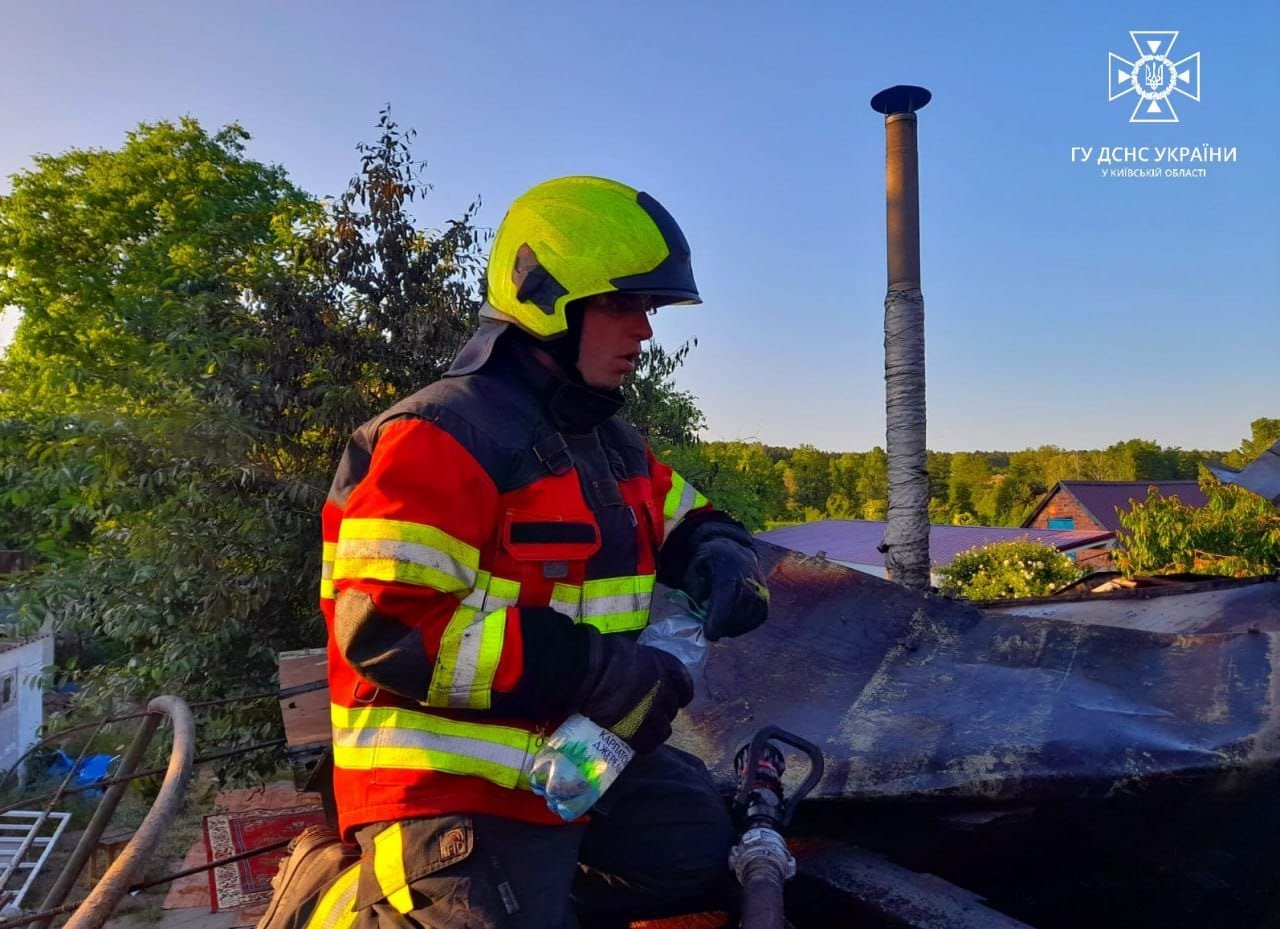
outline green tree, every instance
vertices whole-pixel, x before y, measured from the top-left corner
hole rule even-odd
[[[399,128],[386,108],[379,115],[376,142],[357,144],[361,167],[321,228],[313,230],[307,242],[320,261],[313,268],[325,276],[330,301],[335,303],[354,343],[348,350],[359,371],[351,374],[368,390],[367,407],[375,410],[441,377],[476,322],[478,282],[482,271],[481,236],[473,224],[478,201],[438,230],[420,230],[407,209],[431,190],[420,174],[426,164],[414,158],[411,148],[417,133]]]
[[[1280,567],[1280,508],[1245,488],[1221,484],[1206,474],[1200,479],[1207,501],[1203,507],[1188,507],[1175,496],[1165,497],[1151,492],[1145,501],[1122,513],[1113,557],[1117,566],[1127,575],[1140,574],[1189,573],[1243,577],[1274,574]]]
[[[852,453],[845,453],[832,456],[830,460],[830,481],[831,493],[828,498],[827,513],[834,518],[855,518],[860,509],[861,501],[858,495],[858,483],[861,473],[863,456]]]
[[[863,518],[869,520],[884,519],[887,514],[888,498],[888,461],[885,451],[877,445],[868,452],[864,458],[857,486],[857,494],[862,504]]]
[[[748,530],[757,531],[765,527],[766,507],[759,486],[741,471],[716,458],[710,447],[699,443],[678,446],[665,450],[662,456],[665,461],[709,498],[716,507],[743,523]]]
[[[787,462],[792,508],[803,511],[807,509],[822,510],[831,492],[830,465],[830,456],[811,445],[804,444],[794,451]]]
[[[931,507],[935,502],[942,503],[947,502],[950,479],[951,463],[954,456],[950,453],[929,451],[926,456],[926,460],[929,477],[929,488]]]
[[[985,458],[981,453],[957,453],[952,456],[949,474],[948,502],[952,511],[958,514],[967,513],[976,518],[980,513],[980,504],[986,501],[987,486],[991,476],[989,467]]]
[[[675,372],[683,363],[692,345],[687,342],[671,353],[656,343],[650,343],[643,350],[633,375],[624,382],[622,390],[626,400],[622,415],[655,447],[662,449],[695,443],[698,433],[705,425],[704,418],[692,393],[678,389],[674,382]]]
[[[765,522],[784,518],[787,511],[787,494],[784,482],[784,467],[781,462],[774,460],[762,444],[737,441],[733,442],[711,443],[707,446],[708,456],[722,467],[736,471],[758,500]],[[752,524],[753,529],[763,528]]]
[[[337,452],[354,424],[435,374],[456,346],[462,320],[475,314],[476,237],[465,216],[440,233],[412,232],[403,208],[424,190],[407,155],[407,139],[383,113],[378,144],[364,149],[362,169],[348,194],[331,211],[290,184],[283,171],[245,157],[246,132],[234,125],[210,135],[193,120],[140,126],[116,151],[76,151],[37,158],[33,170],[17,174],[0,210],[0,303],[22,307],[22,322],[0,372],[0,472],[26,475],[19,486],[6,485],[5,532],[46,555],[33,582],[21,588],[23,615],[93,636],[106,644],[109,661],[86,678],[88,698],[145,697],[164,691],[205,698],[270,690],[277,649],[315,644],[324,638],[316,607],[320,550],[315,521]],[[278,710],[268,701],[236,707],[206,721],[205,742],[257,740],[278,729]]]
[[[1280,419],[1260,418],[1251,422],[1251,435],[1242,442],[1239,448],[1223,456],[1223,463],[1230,467],[1242,469],[1251,463],[1280,439]]]
[[[1111,460],[1115,480],[1174,480],[1178,474],[1178,449],[1164,449],[1153,441],[1135,439],[1110,446],[1105,452]]]
[[[945,595],[976,600],[997,600],[1047,596],[1080,578],[1083,572],[1065,555],[1048,545],[1023,539],[996,543],[969,550],[956,556],[949,565],[939,570],[940,582],[939,591]]]
[[[1012,454],[1006,471],[995,494],[995,525],[1019,526],[1030,513],[1040,498],[1048,489],[1044,479],[1041,456],[1034,449]]]
[[[36,582],[23,587],[23,615],[101,637],[119,660],[100,670],[94,682],[100,692],[139,695],[167,690],[214,695],[261,688],[273,672],[273,647],[298,640],[309,620],[289,576],[300,557],[314,496],[283,449],[265,441],[266,427],[248,412],[249,399],[265,387],[262,333],[246,326],[255,291],[267,289],[279,256],[291,252],[295,227],[318,216],[316,205],[290,185],[282,172],[243,157],[244,131],[232,126],[210,136],[192,120],[139,127],[118,152],[78,151],[35,159],[35,169],[13,176],[13,190],[0,204],[0,303],[22,307],[23,318],[0,372],[0,415],[4,420],[3,470],[26,473],[24,493],[7,496],[10,528],[47,557]],[[250,739],[270,726],[266,712],[241,717]]]
[[[786,514],[787,498],[782,472],[761,444],[737,441],[697,443],[694,447],[677,447],[662,456],[711,499],[715,505],[741,520],[750,530],[757,531]]]

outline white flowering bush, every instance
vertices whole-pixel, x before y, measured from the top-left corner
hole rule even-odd
[[[1084,575],[1070,558],[1048,545],[1027,539],[989,544],[960,553],[948,566],[939,570],[941,593],[948,596],[979,600],[1012,599],[1047,596]]]

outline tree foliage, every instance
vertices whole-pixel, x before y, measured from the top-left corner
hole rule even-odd
[[[413,137],[382,111],[373,143],[359,145],[360,169],[337,202],[323,203],[292,186],[283,170],[246,157],[247,133],[233,125],[209,134],[194,120],[139,126],[116,151],[77,150],[38,158],[0,201],[0,306],[19,306],[23,318],[0,372],[0,547],[32,549],[41,555],[36,571],[16,588],[21,616],[93,643],[98,665],[79,674],[86,713],[170,691],[195,701],[273,691],[278,650],[324,642],[317,604],[320,557],[318,514],[341,449],[354,426],[442,375],[477,317],[483,236],[472,224],[477,204],[435,229],[419,227],[410,211],[431,190],[410,150]],[[670,354],[656,346],[647,351],[628,390],[633,415],[656,443],[691,442],[703,421],[694,398],[671,383],[688,345]],[[202,721],[204,746],[251,743],[279,734],[276,703],[271,699],[214,710]],[[275,766],[275,758],[259,754],[236,767],[241,774]],[[733,480],[727,476],[715,485],[733,500]]]
[[[1052,445],[1018,451],[928,452],[930,520],[937,524],[1020,526],[1052,486],[1062,480],[1149,480],[1194,479],[1200,463],[1221,458],[1221,453],[1164,447],[1150,441],[1134,439],[1099,450],[1066,450]],[[865,452],[827,452],[806,444],[792,450],[745,442],[756,447],[782,470],[783,494],[764,508],[765,525],[797,523],[810,519],[884,519],[887,511],[888,481],[887,454],[879,446]],[[744,446],[742,442],[707,442],[707,455],[717,457],[717,449]]]
[[[997,600],[1047,596],[1080,578],[1083,572],[1065,555],[1048,545],[1028,540],[995,543],[958,554],[946,567],[939,570],[941,591],[944,595],[975,600]]]
[[[1280,508],[1245,488],[1222,484],[1206,473],[1200,483],[1207,500],[1205,507],[1187,507],[1176,495],[1167,497],[1151,492],[1146,500],[1122,514],[1113,560],[1126,575],[1180,573],[1219,575],[1239,577],[1270,575],[1280,570]]]
[[[481,235],[472,223],[479,201],[472,204],[461,217],[447,221],[442,231],[419,230],[407,209],[432,190],[420,175],[426,163],[414,160],[411,149],[416,132],[401,130],[385,109],[380,116],[377,142],[358,144],[362,168],[333,208],[326,234],[317,239],[346,319],[355,323],[359,344],[350,357],[361,365],[365,381],[377,379],[378,402],[405,396],[442,376],[475,323],[478,281],[482,270]]]
[[[622,385],[625,402],[622,414],[655,448],[664,449],[696,442],[698,433],[705,425],[705,420],[693,395],[676,387],[674,381],[675,372],[684,362],[692,346],[697,346],[695,340],[669,352],[653,341],[645,346],[637,362],[635,371]]]
[[[477,236],[468,213],[439,233],[416,231],[404,208],[424,192],[402,134],[384,111],[376,144],[361,149],[364,163],[346,196],[329,208],[290,185],[283,171],[244,156],[245,131],[233,126],[210,135],[193,120],[140,126],[117,151],[78,151],[38,158],[0,202],[0,303],[22,307],[22,320],[0,373],[0,472],[6,476],[0,544],[34,548],[45,556],[34,577],[20,587],[22,616],[104,641],[108,660],[85,679],[86,694],[104,701],[174,692],[192,699],[271,691],[277,650],[324,641],[316,603],[320,560],[317,517],[338,451],[355,424],[441,372],[476,309]],[[208,721],[205,740],[257,741],[279,726],[275,703],[243,704]]]
[[[1243,469],[1271,447],[1280,437],[1280,418],[1259,418],[1250,423],[1251,435],[1242,442],[1240,447],[1224,456],[1223,463],[1232,468]]]

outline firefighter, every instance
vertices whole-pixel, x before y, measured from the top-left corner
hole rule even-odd
[[[624,400],[619,388],[652,333],[648,316],[663,305],[700,303],[687,243],[675,219],[652,197],[612,180],[568,176],[537,185],[513,202],[492,243],[480,324],[445,376],[359,428],[348,443],[325,505],[322,607],[327,623],[335,793],[341,835],[364,851],[354,906],[384,926],[574,927],[578,912],[646,914],[692,904],[720,886],[733,836],[727,812],[700,760],[664,745],[677,712],[694,696],[690,677],[676,658],[633,641],[648,620],[655,580],[684,591],[704,608],[709,639],[742,634],[766,620],[767,595],[751,536],[654,455],[639,434],[615,415]],[[529,789],[529,764],[545,736],[575,711],[606,727],[621,726],[638,755],[586,818],[565,824]]]

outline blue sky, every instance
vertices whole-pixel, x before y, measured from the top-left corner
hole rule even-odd
[[[1280,131],[1273,117],[1280,5],[1273,2],[943,3],[567,2],[165,3],[7,3],[0,50],[0,191],[36,152],[117,146],[135,123],[190,114],[211,128],[236,120],[252,133],[251,156],[284,165],[296,183],[315,194],[339,194],[358,164],[353,145],[371,138],[379,107],[390,101],[397,121],[415,129],[435,192],[418,211],[423,223],[439,224],[481,196],[480,223],[495,227],[510,199],[541,179],[575,172],[612,176],[653,193],[679,219],[693,247],[703,307],[666,309],[656,320],[657,340],[668,346],[699,339],[678,380],[701,400],[709,436],[859,451],[884,442],[883,355],[884,239],[883,120],[867,106],[871,94],[894,83],[924,84],[935,98],[920,115],[921,214],[931,449],[1100,447],[1136,436],[1186,448],[1233,448],[1257,416],[1280,416]],[[1107,101],[1107,53],[1135,58],[1129,30],[1179,30],[1172,60],[1200,51],[1201,102],[1176,96],[1177,124],[1130,124],[1133,96]],[[1096,164],[1071,163],[1071,148],[1201,146],[1237,148],[1237,163],[1207,165],[1203,178],[1105,178]]]

